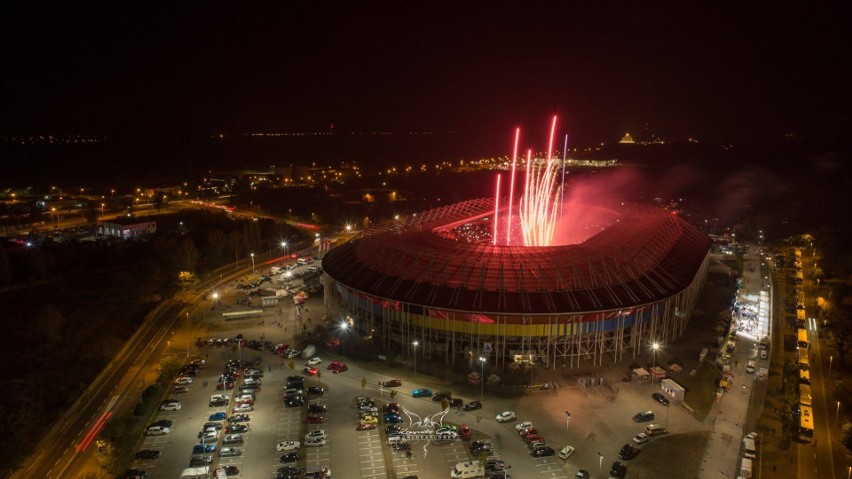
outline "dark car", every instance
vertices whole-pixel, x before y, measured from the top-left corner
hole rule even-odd
[[[196,456],[191,458],[189,465],[189,467],[202,467],[208,465],[212,462],[212,456]]]
[[[459,398],[455,398],[450,400],[450,407],[457,408],[461,408],[463,405],[463,400]]]
[[[468,403],[463,406],[463,410],[468,411],[476,410],[482,408],[482,405],[480,401],[476,400]]]
[[[288,452],[290,453],[283,454],[280,458],[280,462],[282,463],[295,462],[299,460],[299,454],[296,452]]]
[[[311,404],[308,408],[308,413],[317,414],[321,414],[326,412],[328,407],[324,404]]]
[[[301,469],[294,466],[283,466],[278,469],[276,474],[275,479],[297,479],[301,477]]]
[[[221,467],[216,470],[223,470],[227,476],[239,475],[240,471],[237,467],[232,465],[228,465],[228,466]]]
[[[534,457],[549,457],[555,455],[555,452],[553,448],[546,446],[544,447],[539,447],[532,450],[530,454]]]
[[[307,389],[307,394],[312,395],[322,396],[324,393],[324,388],[316,386],[309,386]]]
[[[629,460],[637,456],[641,451],[639,448],[637,448],[630,444],[625,444],[619,452],[618,457],[623,460]]]
[[[478,455],[481,450],[485,448],[491,448],[493,444],[486,440],[476,440],[471,442],[470,447],[470,452],[475,455]]]
[[[241,433],[247,432],[249,427],[245,424],[233,424],[228,426],[225,429],[226,434]]]
[[[617,462],[613,462],[610,472],[610,475],[617,478],[624,478],[626,475],[627,469],[625,465],[620,462],[615,461]]]
[[[392,379],[382,383],[383,388],[384,387],[398,387],[402,386],[402,381],[398,379]]]
[[[159,458],[160,454],[160,450],[140,450],[135,454],[135,458],[139,460],[148,460],[155,459]]]
[[[240,422],[247,422],[251,420],[250,418],[251,417],[246,414],[235,414],[228,418],[228,421],[232,424]]]
[[[663,394],[659,393],[652,393],[652,398],[658,402],[666,406],[670,405],[669,404],[669,400]]]
[[[289,408],[292,407],[298,407],[304,405],[304,400],[301,396],[298,396],[294,397],[284,398],[284,405]]]
[[[636,414],[632,419],[636,422],[644,422],[653,421],[655,418],[653,411],[645,411]]]
[[[402,423],[403,421],[403,417],[399,414],[393,413],[389,413],[384,415],[383,419],[386,424],[395,424]]]
[[[209,407],[216,407],[227,406],[229,403],[227,399],[217,399],[209,402]]]
[[[440,392],[436,394],[432,397],[432,401],[439,402],[445,399],[449,400],[452,399],[452,394],[448,392]]]
[[[192,452],[194,454],[202,454],[214,452],[216,449],[216,444],[194,444]]]
[[[173,425],[173,421],[164,419],[163,420],[159,420],[154,422],[149,425],[149,427],[170,427]]]
[[[395,425],[390,425],[392,426],[387,426],[385,429],[387,435],[399,434],[401,432],[401,428],[400,427]]]
[[[128,469],[122,476],[123,479],[146,479],[147,475],[146,471],[141,469]]]

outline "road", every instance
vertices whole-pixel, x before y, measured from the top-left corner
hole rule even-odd
[[[835,412],[832,401],[827,395],[826,380],[827,376],[823,371],[823,365],[825,361],[821,352],[821,344],[825,339],[819,337],[818,330],[820,326],[814,318],[816,309],[816,299],[814,295],[814,279],[811,273],[815,268],[813,256],[805,252],[802,256],[802,265],[804,274],[803,289],[806,296],[807,328],[811,347],[809,352],[810,370],[810,375],[814,422],[814,444],[798,444],[798,470],[800,478],[836,478],[836,473],[832,451],[832,435],[840,432],[834,422]]]

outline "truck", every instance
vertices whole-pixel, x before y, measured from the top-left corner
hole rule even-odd
[[[208,467],[191,467],[183,470],[180,476],[180,479],[208,479]]]
[[[312,345],[307,345],[302,352],[302,357],[306,359],[308,359],[314,356],[316,352],[316,350],[315,346],[311,344]]]

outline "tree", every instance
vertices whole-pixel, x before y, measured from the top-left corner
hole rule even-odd
[[[177,256],[177,262],[180,268],[180,271],[195,272],[197,266],[199,254],[193,240],[187,236],[181,239],[178,245]]]
[[[366,386],[367,385],[367,381],[366,377],[363,377],[361,383],[362,391],[362,395],[364,395]]]
[[[157,192],[154,199],[154,205],[157,211],[157,214],[160,214],[162,208],[165,202],[165,193],[163,192]]]
[[[237,267],[239,267],[239,258],[243,243],[243,237],[242,233],[238,230],[232,230],[228,235],[228,243],[235,256],[235,260],[237,264]]]
[[[47,346],[57,343],[63,336],[63,330],[66,323],[66,319],[60,310],[52,304],[48,304],[38,311],[35,318],[35,322],[40,338],[44,339]]]
[[[448,409],[450,404],[448,399],[445,398],[441,400],[441,409],[444,410]]]
[[[224,255],[227,244],[227,238],[223,231],[218,229],[213,229],[208,232],[207,241],[206,259],[208,265],[212,270],[220,266],[224,263]]]

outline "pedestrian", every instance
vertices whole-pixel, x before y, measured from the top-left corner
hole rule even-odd
[[[269,372],[271,373],[272,370],[271,365],[268,367]]]
[[[738,366],[738,360],[735,360],[735,366]]]
[[[208,381],[206,380],[203,381],[203,386],[206,388],[208,384]]]
[[[406,451],[406,453],[407,459],[411,459],[412,455],[411,451],[410,450]]]

